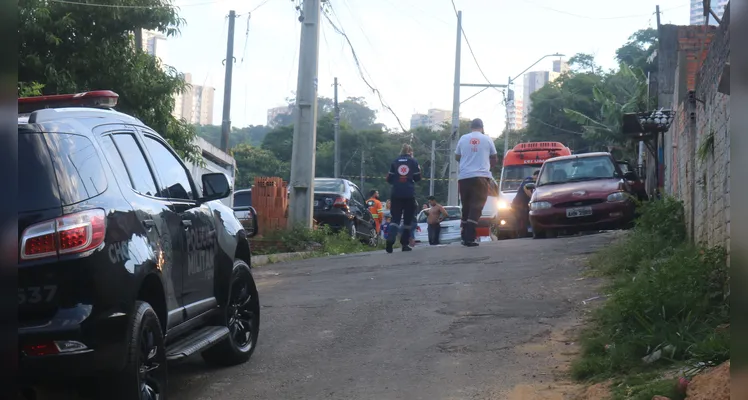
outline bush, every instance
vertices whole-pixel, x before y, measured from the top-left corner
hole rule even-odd
[[[631,234],[598,254],[593,260],[595,267],[612,278],[609,288],[610,296],[606,303],[594,313],[592,327],[582,336],[583,356],[572,365],[572,374],[579,379],[636,371],[684,360],[710,361],[717,363],[729,358],[729,332],[717,332],[716,327],[729,321],[726,283],[728,278],[724,248],[703,249],[687,243],[682,207],[678,201],[666,199],[644,206],[640,217]],[[647,365],[642,358],[659,350],[661,354],[660,360]]]
[[[277,245],[268,245],[256,248],[260,251],[253,250],[254,254],[271,254],[281,252],[298,252],[311,251],[316,255],[331,255],[356,253],[360,252],[376,250],[381,247],[375,248],[353,239],[344,231],[333,233],[328,226],[321,226],[316,229],[310,229],[303,227],[296,227],[292,229],[273,231],[264,236],[258,240],[268,243],[277,243]]]

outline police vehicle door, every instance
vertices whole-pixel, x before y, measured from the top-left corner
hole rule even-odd
[[[109,165],[132,214],[120,228],[125,238],[107,244],[106,250],[112,263],[133,263],[141,268],[158,269],[160,271],[165,293],[168,315],[167,330],[185,321],[182,299],[182,274],[181,261],[178,257],[181,252],[180,243],[174,241],[174,235],[169,225],[169,219],[175,219],[170,210],[170,203],[167,199],[159,198],[156,180],[137,136],[135,129],[123,124],[109,124],[98,127],[94,130]],[[130,257],[143,257],[143,260],[134,259],[130,261]],[[147,271],[142,272],[136,269],[136,275]]]
[[[198,205],[197,201],[200,195],[186,167],[165,142],[154,133],[146,131],[143,136],[145,145],[154,163],[161,182],[161,189],[169,199],[172,209],[180,218],[180,226],[182,249],[181,253],[183,273],[183,291],[182,295],[187,318],[190,319],[200,315],[216,307],[217,303],[214,290],[214,278],[218,247],[216,227],[210,209],[206,204]]]

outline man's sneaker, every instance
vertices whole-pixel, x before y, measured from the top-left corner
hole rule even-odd
[[[385,249],[387,253],[391,253],[393,252],[393,248],[394,242],[388,241],[386,243],[386,247]]]
[[[407,245],[403,245],[402,247],[402,251],[406,252],[407,251],[412,251],[412,248],[411,247]]]
[[[475,247],[479,246],[479,243],[475,241],[464,241],[463,244],[464,246],[469,247]]]

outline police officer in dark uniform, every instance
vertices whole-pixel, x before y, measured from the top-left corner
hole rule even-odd
[[[401,219],[403,220],[403,229],[400,240],[403,251],[412,251],[409,245],[414,215],[416,211],[417,201],[416,203],[415,183],[421,180],[421,170],[419,164],[413,157],[413,148],[408,144],[404,144],[401,150],[401,154],[397,159],[392,162],[387,178],[387,182],[392,185],[391,204],[391,222],[388,228],[386,247],[387,253],[392,253],[395,240],[400,227]]]

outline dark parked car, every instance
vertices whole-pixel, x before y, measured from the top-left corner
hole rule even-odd
[[[646,191],[646,187],[645,183],[639,176],[636,171],[629,162],[620,160],[617,162],[621,170],[627,177],[627,183],[631,186],[631,190],[639,201],[643,201],[648,200],[648,195]]]
[[[252,188],[248,189],[236,190],[233,195],[233,206],[234,214],[248,232],[257,233],[253,230],[257,223],[255,216],[257,211],[252,206]]]
[[[223,172],[202,175],[202,188],[195,183],[181,159],[159,134],[131,116],[101,107],[114,107],[118,96],[113,92],[101,91],[81,94],[19,99],[18,138],[18,236],[18,337],[20,378],[23,387],[43,387],[52,380],[76,384],[95,398],[127,400],[165,399],[167,392],[167,362],[178,362],[200,352],[208,363],[225,366],[245,363],[255,350],[259,331],[260,304],[250,265],[249,235],[229,209],[218,200],[231,196],[231,185]]]
[[[345,179],[325,178],[315,178],[314,183],[314,208],[313,217],[319,224],[331,227],[333,231],[345,230],[351,237],[356,238],[373,246],[377,246],[378,240],[375,223],[367,206],[366,201],[360,189],[353,183]]]
[[[609,153],[588,153],[584,154],[558,157],[547,160],[542,167],[536,184],[529,183],[525,186],[534,190],[530,203],[530,218],[534,238],[542,238],[564,232],[570,233],[591,230],[614,229],[627,227],[634,218],[635,205],[632,199],[631,189],[626,181],[634,178],[629,174],[624,174]]]

